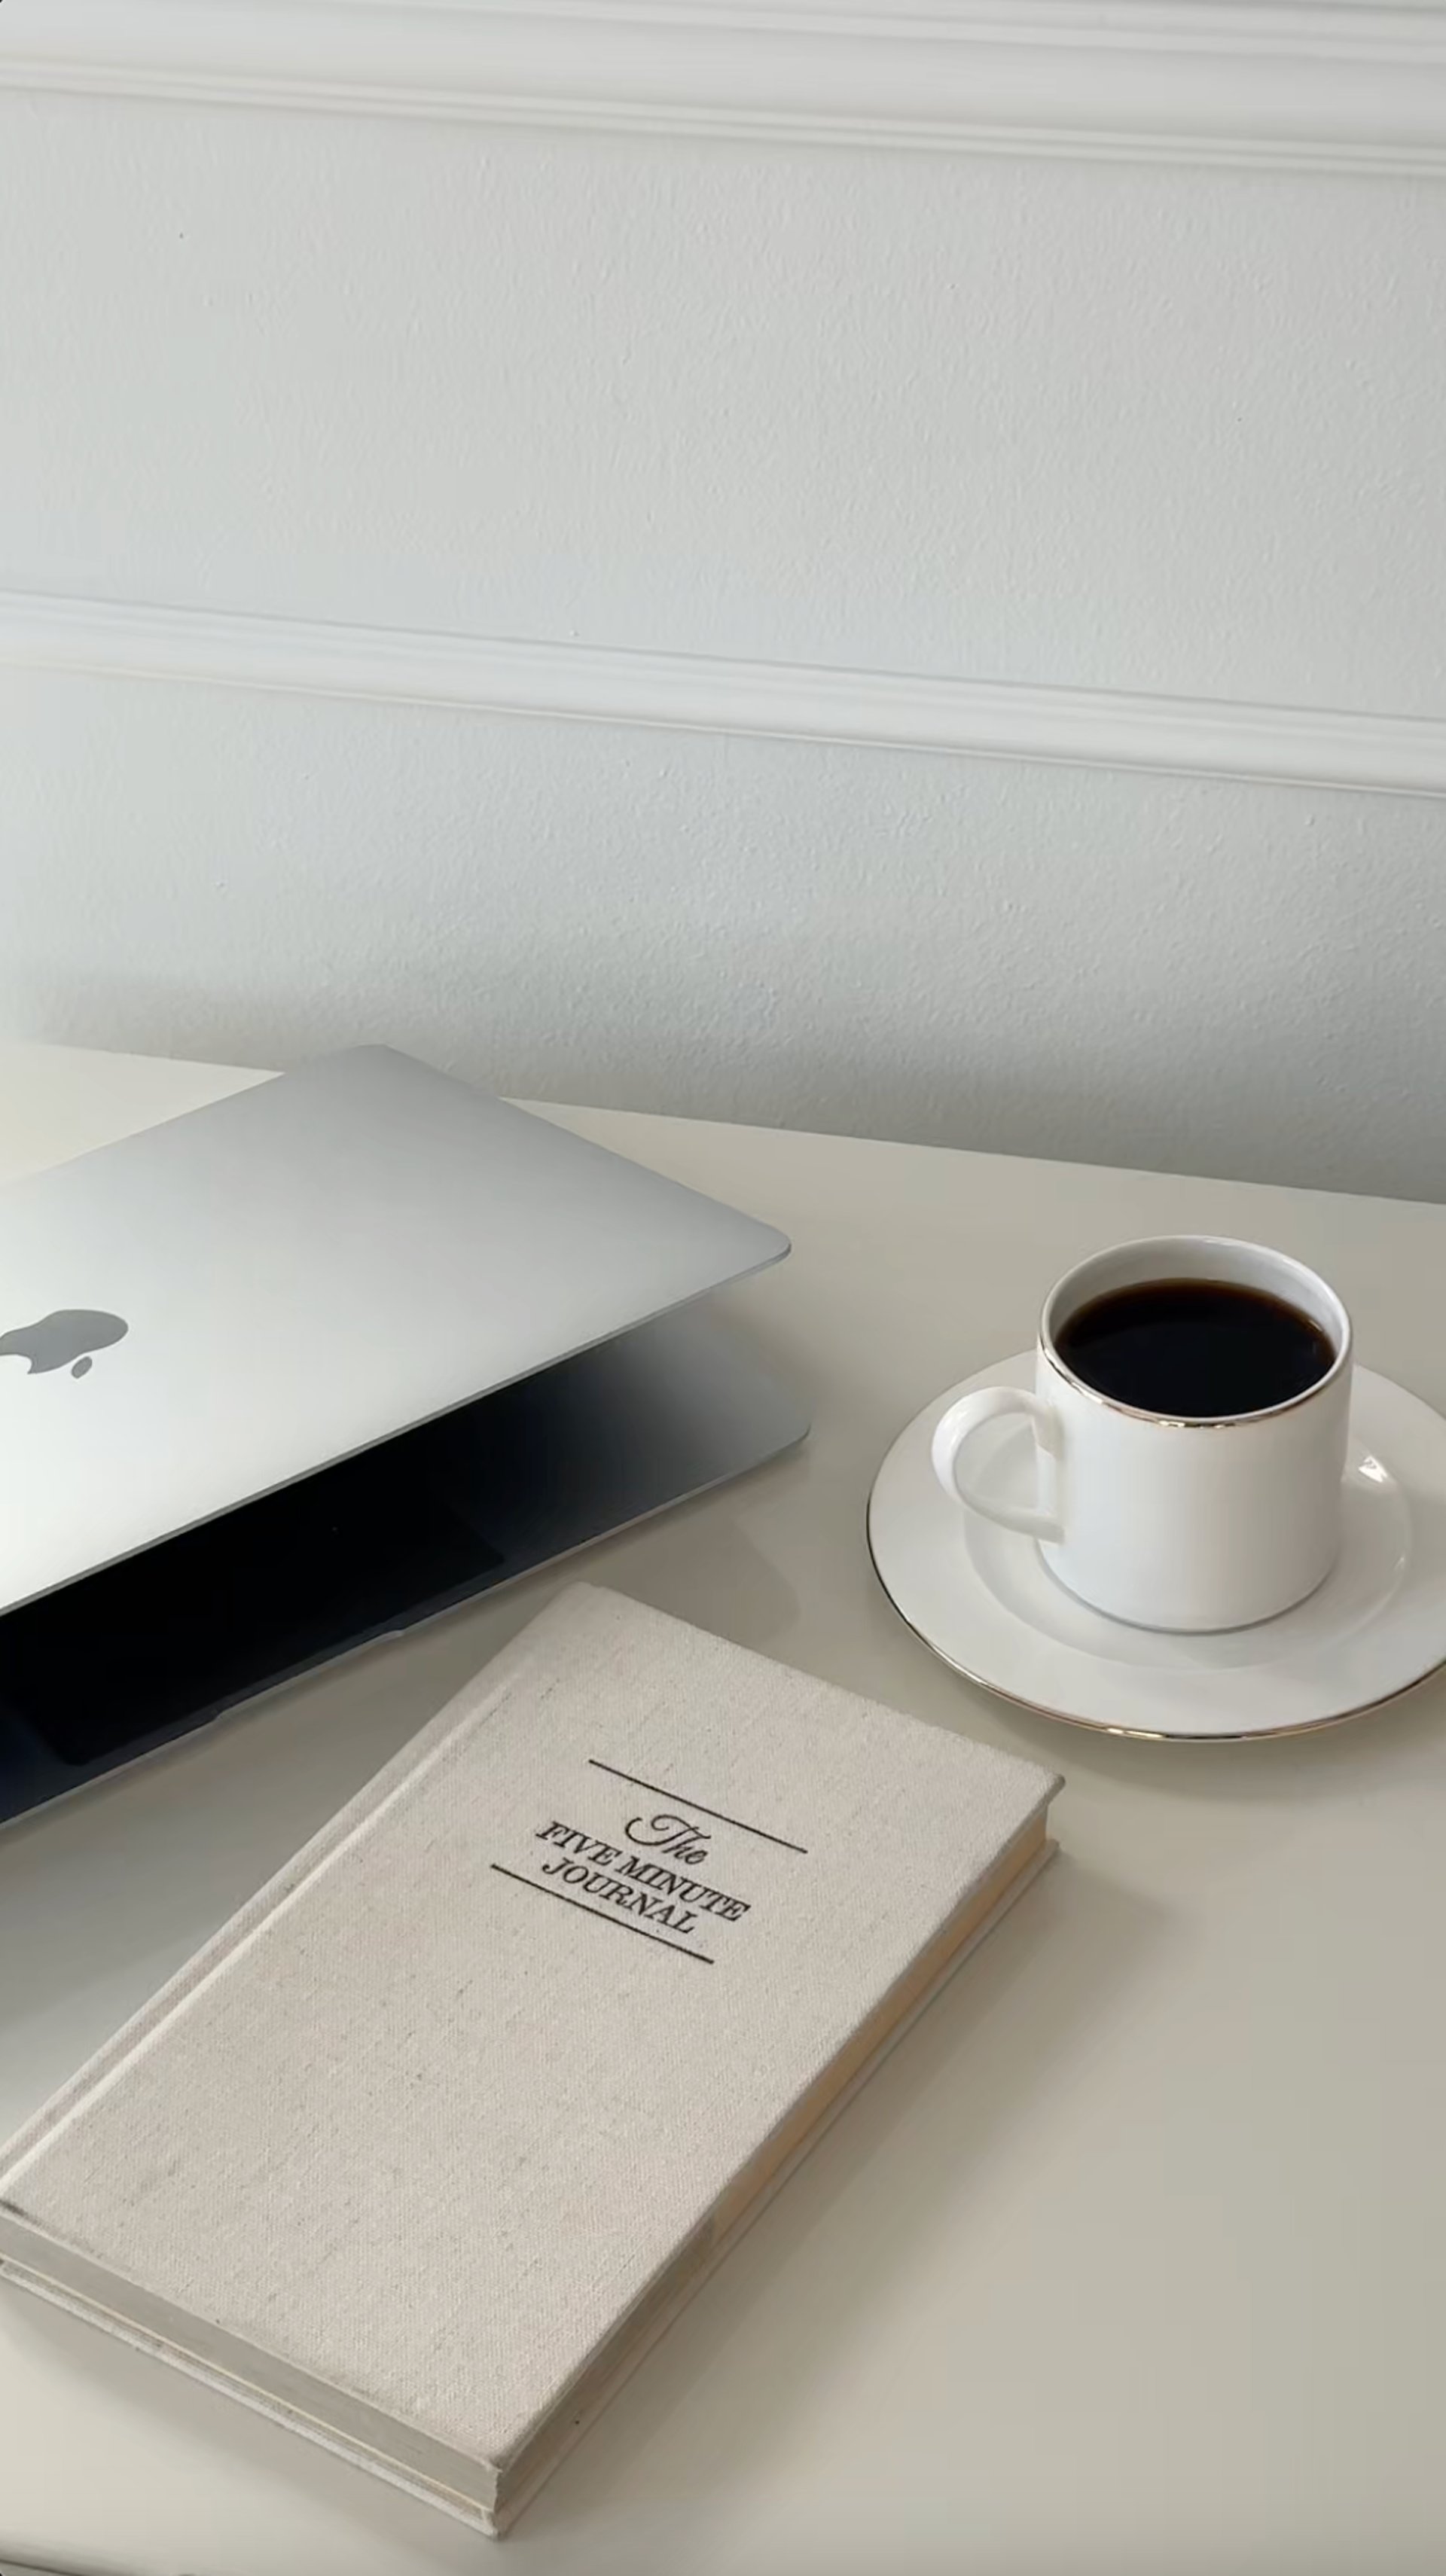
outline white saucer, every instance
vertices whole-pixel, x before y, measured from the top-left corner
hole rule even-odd
[[[1286,1735],[1339,1721],[1395,1697],[1446,1663],[1446,1420],[1393,1381],[1364,1369],[1355,1371],[1342,1554],[1329,1579],[1309,1600],[1262,1626],[1201,1636],[1145,1631],[1115,1621],[1077,1601],[1047,1570],[1034,1543],[951,1501],[934,1478],[929,1451],[934,1425],[960,1394],[980,1384],[1033,1384],[1034,1355],[1024,1352],[939,1395],[903,1431],[880,1467],[868,1508],[869,1545],[880,1580],[903,1619],[942,1659],[970,1680],[1055,1718],[1117,1734],[1194,1740]],[[971,1465],[1012,1500],[1034,1499],[1034,1448],[1027,1424],[1006,1418],[979,1430],[971,1444]]]

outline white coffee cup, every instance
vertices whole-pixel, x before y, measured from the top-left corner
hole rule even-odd
[[[1124,1244],[1090,1258],[1062,1277],[1045,1300],[1039,1331],[1034,1391],[1001,1385],[967,1393],[945,1412],[932,1439],[932,1464],[944,1489],[970,1508],[1035,1539],[1050,1570],[1071,1591],[1098,1610],[1135,1625],[1169,1631],[1210,1631],[1254,1624],[1288,1609],[1322,1584],[1339,1552],[1349,1411],[1352,1337],[1349,1315],[1336,1293],[1303,1263],[1263,1246],[1203,1236],[1175,1236]],[[1223,1282],[1264,1292],[1305,1314],[1327,1336],[1334,1357],[1326,1372],[1303,1392],[1265,1411],[1176,1420],[1124,1404],[1086,1384],[1061,1358],[1056,1339],[1079,1310],[1108,1293],[1149,1283],[1186,1279]],[[1037,1507],[1014,1505],[982,1489],[965,1474],[964,1446],[983,1423],[1017,1411],[1033,1424],[1039,1476]]]

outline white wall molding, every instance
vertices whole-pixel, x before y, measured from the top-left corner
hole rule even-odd
[[[1414,795],[1446,796],[1446,720],[737,660],[318,623],[0,591],[0,663],[96,675],[159,679],[500,714],[904,749]]]
[[[883,0],[771,6],[763,0],[339,0],[5,0],[0,12],[0,87],[278,107],[657,132],[1038,154],[1425,174],[1446,172],[1446,16],[1438,6],[1371,6],[1368,0],[1105,0],[944,0],[915,8]]]

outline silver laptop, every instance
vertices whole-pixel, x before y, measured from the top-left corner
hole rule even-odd
[[[112,1767],[306,1666],[420,1619],[771,1456],[803,1436],[806,1418],[721,1324],[692,1301],[786,1253],[779,1231],[384,1048],[321,1060],[0,1191],[0,1820]]]

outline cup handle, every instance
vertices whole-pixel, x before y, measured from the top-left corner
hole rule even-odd
[[[1037,1508],[1015,1505],[986,1494],[960,1476],[961,1453],[968,1438],[988,1421],[1015,1412],[1030,1419],[1038,1448],[1055,1457],[1060,1451],[1060,1427],[1054,1408],[1034,1393],[1021,1388],[993,1386],[965,1394],[944,1413],[932,1436],[931,1457],[936,1476],[947,1494],[1008,1529],[1051,1543],[1063,1540],[1063,1525],[1052,1515]]]

